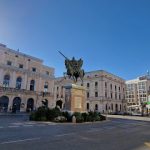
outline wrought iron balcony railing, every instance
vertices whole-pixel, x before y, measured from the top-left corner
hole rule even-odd
[[[14,94],[12,93],[17,94],[15,93],[20,94],[35,95],[41,96],[44,97],[48,97],[53,96],[53,93],[47,92],[40,91],[42,92],[40,92],[27,90],[25,89],[20,89],[8,87],[1,87],[0,85],[0,93],[3,94],[1,93],[7,94],[5,93]]]

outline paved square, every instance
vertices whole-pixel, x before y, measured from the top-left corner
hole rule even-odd
[[[66,150],[80,150],[78,149],[94,150],[146,150],[150,149],[150,124],[149,122],[130,120],[114,119],[102,122],[93,123],[77,124],[71,124],[65,123],[67,124],[46,123],[34,122],[30,122],[26,119],[21,117],[14,117],[9,116],[5,117],[0,117],[0,150],[27,150],[25,149],[32,150],[59,150],[57,149]]]

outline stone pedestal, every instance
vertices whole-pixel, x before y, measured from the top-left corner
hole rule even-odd
[[[64,86],[65,90],[65,103],[64,110],[70,112],[70,113],[77,112],[84,112],[86,111],[85,107],[86,109],[85,93],[86,92],[84,87],[82,86],[81,86],[74,84],[68,84]]]

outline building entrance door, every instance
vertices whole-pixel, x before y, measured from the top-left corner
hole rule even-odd
[[[9,98],[7,96],[3,96],[1,97],[0,98],[0,112],[7,112],[8,108]]]
[[[28,98],[27,105],[27,111],[30,111],[28,112],[33,111],[34,107],[34,101],[31,97],[29,100]]]
[[[20,112],[21,98],[19,97],[15,97],[13,101],[12,112],[17,113],[15,112]]]

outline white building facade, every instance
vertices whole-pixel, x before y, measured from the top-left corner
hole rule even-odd
[[[140,105],[146,102],[148,102],[148,99],[150,91],[150,78],[149,74],[141,77],[136,78],[138,79],[130,80],[126,81],[126,98],[128,106],[136,105]]]
[[[125,90],[125,80],[117,76],[107,72],[103,70],[97,70],[99,71],[94,71],[88,72],[86,73],[84,78],[83,85],[85,87],[86,91],[86,105],[87,111],[97,111],[103,113],[108,113],[125,112],[126,110]],[[56,105],[59,105],[62,109],[65,102],[65,89],[62,87],[68,83],[71,83],[72,81],[63,77],[59,78],[55,78],[54,98]],[[78,81],[77,84],[80,85],[81,85],[81,81]]]
[[[33,110],[42,105],[42,101],[46,101],[48,106],[50,107],[54,107],[53,104],[54,94],[53,96],[54,78],[54,68],[53,68],[43,65],[43,60],[25,54],[18,51],[16,51],[6,47],[6,45],[0,44],[0,112],[6,111],[11,111],[14,109],[19,112],[29,110]]]

